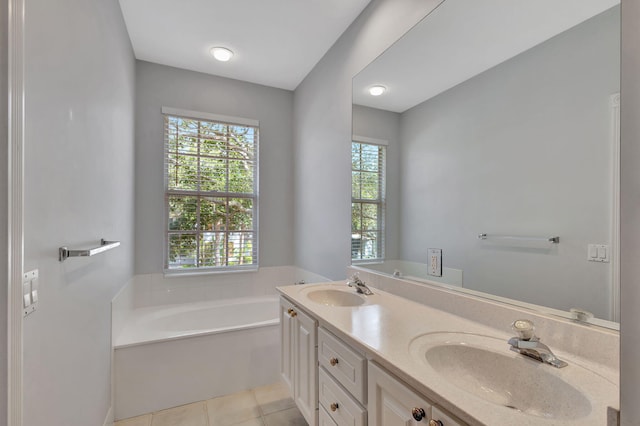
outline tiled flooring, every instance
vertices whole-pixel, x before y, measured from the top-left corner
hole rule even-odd
[[[251,390],[164,410],[116,422],[114,426],[263,426],[307,426],[306,422],[295,405],[285,385],[280,382],[272,385],[256,388]]]

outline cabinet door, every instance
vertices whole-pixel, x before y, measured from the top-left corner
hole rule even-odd
[[[281,342],[281,362],[280,369],[282,377],[292,395],[294,394],[293,384],[294,366],[294,349],[295,340],[294,336],[295,328],[295,317],[290,316],[294,306],[288,301],[281,297],[280,300],[280,320]]]
[[[369,426],[393,426],[426,425],[429,421],[430,404],[425,399],[382,369],[374,363],[370,362],[368,370],[368,396]],[[412,413],[414,408],[424,410],[424,418],[419,421],[415,420]]]
[[[317,376],[318,372],[317,353],[316,349],[317,341],[316,321],[295,307],[295,335],[296,351],[294,351],[294,397],[296,404],[307,421],[312,426],[318,425],[318,412],[317,414],[318,403]]]

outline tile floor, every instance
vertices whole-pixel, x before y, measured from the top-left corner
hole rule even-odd
[[[164,410],[116,422],[114,426],[258,426],[307,426],[306,422],[294,403],[286,386],[282,382],[246,391]]]

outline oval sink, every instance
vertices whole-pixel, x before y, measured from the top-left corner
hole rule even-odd
[[[358,306],[365,303],[364,297],[355,293],[332,289],[320,289],[311,291],[307,295],[307,297],[314,302],[329,306]]]
[[[506,341],[487,336],[461,333],[436,333],[429,335],[424,335],[412,342],[410,352],[440,375],[449,383],[490,403],[508,408],[528,415],[561,420],[578,419],[591,414],[591,403],[584,394],[561,377],[563,373],[551,366],[533,361],[509,351]]]

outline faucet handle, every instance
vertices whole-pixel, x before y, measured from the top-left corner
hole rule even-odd
[[[530,340],[535,337],[534,333],[535,327],[532,321],[524,319],[520,319],[513,322],[511,326],[512,330],[517,333],[518,337],[522,340],[526,340],[526,341]]]
[[[357,284],[361,283],[361,281],[359,277],[359,273],[357,272],[355,272],[351,277],[351,278],[347,280],[347,284],[350,286],[353,286],[353,284],[359,285]]]

